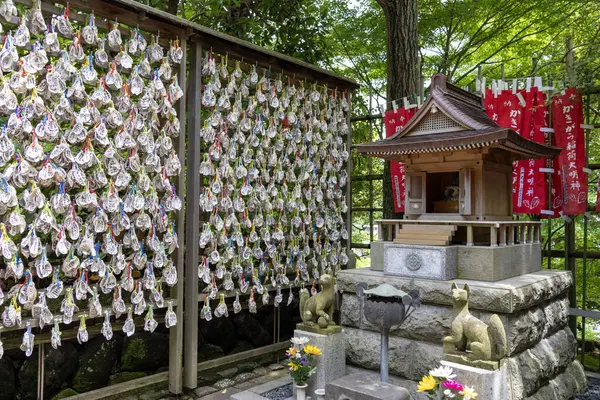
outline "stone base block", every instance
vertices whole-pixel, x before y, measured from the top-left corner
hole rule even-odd
[[[370,251],[371,269],[374,271],[383,271],[384,267],[384,252],[385,246],[390,244],[392,242],[379,241],[371,242],[370,247]]]
[[[447,361],[442,361],[441,364],[452,368],[457,377],[455,378],[462,384],[471,387],[478,394],[477,398],[489,400],[504,400],[509,399],[509,383],[506,363],[504,364],[496,371],[491,371],[467,366]]]
[[[454,246],[433,246],[411,245],[388,243],[384,248],[384,273],[388,275],[439,280],[448,280],[455,279],[457,275],[457,269],[458,249]]]
[[[342,327],[338,325],[330,325],[325,328],[321,328],[317,325],[311,325],[304,323],[297,323],[297,329],[303,331],[320,334],[327,335],[335,334],[342,332]]]
[[[317,371],[308,382],[307,395],[316,398],[313,394],[315,390],[325,388],[326,384],[344,376],[346,366],[345,343],[344,332],[325,335],[296,329],[294,332],[294,337],[309,337],[309,343],[316,346],[322,351],[322,355],[315,357],[315,364]]]
[[[343,292],[341,304],[341,321],[346,339],[346,355],[349,364],[373,370],[374,375],[379,369],[380,334],[377,328],[369,324],[364,315],[363,302],[355,295],[357,283],[366,282],[370,288],[386,282],[405,291],[419,287],[423,305],[400,326],[392,328],[389,345],[389,370],[390,374],[417,382],[431,369],[438,367],[443,356],[441,339],[450,333],[453,301],[450,290],[454,281],[459,287],[468,282],[470,289],[469,309],[473,315],[483,321],[488,321],[491,314],[498,314],[506,330],[508,356],[504,361],[510,384],[507,400],[566,400],[586,390],[586,378],[580,364],[576,361],[577,341],[567,325],[569,314],[568,288],[572,283],[571,273],[567,271],[543,270],[495,282],[457,279],[449,282],[387,275],[383,272],[365,269],[339,271],[337,277],[338,288]],[[487,399],[485,395],[477,398]]]
[[[458,251],[457,277],[460,279],[469,279],[493,282],[518,276],[538,271],[542,269],[541,262],[541,244],[519,244],[503,247],[475,246],[455,246]]]
[[[326,400],[348,399],[357,400],[410,400],[410,394],[407,389],[387,383],[381,383],[378,379],[366,374],[359,373],[345,376],[326,385]]]

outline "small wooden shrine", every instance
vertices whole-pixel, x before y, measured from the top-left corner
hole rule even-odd
[[[444,222],[475,221],[512,221],[512,164],[515,160],[554,157],[560,152],[559,148],[537,143],[522,137],[513,130],[499,127],[485,112],[480,98],[447,82],[444,75],[438,74],[433,76],[429,92],[430,96],[404,128],[391,137],[376,142],[357,145],[358,153],[404,163],[406,174],[405,198],[406,202],[405,220],[432,221]],[[442,236],[431,236],[421,230],[412,233],[406,244],[449,244],[457,226],[441,227],[437,225],[436,230]],[[428,236],[426,241],[414,242],[420,233]]]

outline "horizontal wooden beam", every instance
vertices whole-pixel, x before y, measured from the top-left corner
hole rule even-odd
[[[230,35],[219,32],[133,0],[57,0],[52,3],[65,5],[70,2],[72,8],[87,13],[94,11],[96,15],[112,20],[116,19],[121,23],[134,27],[138,25],[141,29],[151,32],[160,31],[160,35],[173,39],[177,37],[187,38],[191,41],[200,41],[205,49],[212,47],[220,53],[229,53],[231,58],[244,58],[247,62],[256,63],[262,67],[270,67],[276,71],[284,71],[289,74],[295,74],[298,79],[304,78],[326,84],[333,88],[353,90],[359,87],[358,83],[354,80],[284,54],[258,46]]]

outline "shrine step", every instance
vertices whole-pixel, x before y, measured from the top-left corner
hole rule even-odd
[[[402,231],[430,231],[434,230],[448,232],[453,232],[457,230],[457,225],[411,225],[405,224],[407,225],[402,225]]]
[[[450,240],[430,239],[394,239],[393,243],[400,244],[419,245],[442,246],[447,246],[450,244]]]
[[[396,232],[394,243],[403,244],[424,245],[447,246],[451,243],[453,235],[457,229],[457,226],[451,225],[404,225],[401,229]]]

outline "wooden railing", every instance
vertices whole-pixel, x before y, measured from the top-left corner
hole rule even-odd
[[[535,221],[465,221],[421,220],[390,219],[388,220],[375,220],[378,227],[378,241],[391,241],[402,228],[403,225],[429,225],[466,227],[466,246],[474,246],[474,239],[473,228],[489,228],[489,245],[492,247],[503,247],[518,244],[540,244],[541,222]]]

